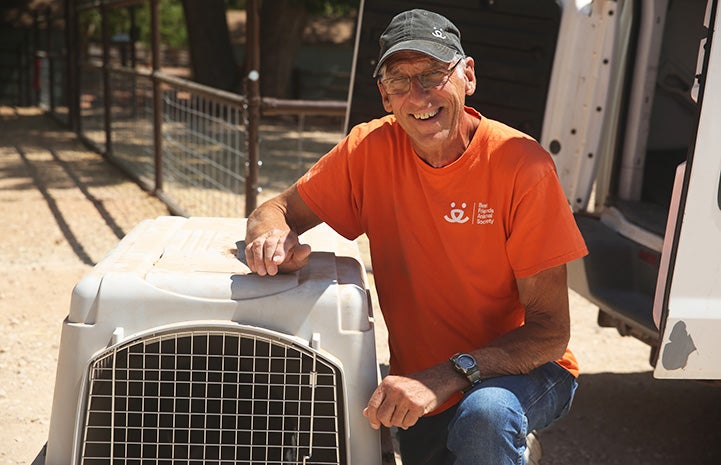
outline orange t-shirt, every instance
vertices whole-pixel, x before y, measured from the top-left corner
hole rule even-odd
[[[465,110],[481,122],[467,150],[454,163],[438,169],[428,166],[414,153],[409,138],[392,115],[357,126],[297,182],[300,196],[321,219],[350,240],[365,232],[369,239],[374,277],[381,309],[389,331],[390,373],[407,374],[441,363],[457,352],[468,352],[523,324],[525,311],[520,303],[515,280],[584,256],[587,251],[558,180],[551,156],[532,138],[503,124],[484,117],[469,107]],[[569,350],[559,363],[577,376],[579,366]]]

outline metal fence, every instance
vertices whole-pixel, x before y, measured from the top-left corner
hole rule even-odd
[[[0,102],[7,105],[28,106],[36,105],[47,110],[67,123],[67,108],[65,104],[65,35],[62,29],[64,20],[52,14],[52,10],[48,7],[32,12],[32,26],[15,27],[11,24],[0,25],[0,34],[3,38],[0,42]]]
[[[19,30],[3,27],[0,31],[4,39],[0,44],[0,102],[7,105],[31,105],[31,87],[33,83],[32,74],[33,67],[31,61],[32,53],[30,49],[31,40],[30,31],[26,30]]]
[[[253,93],[252,82],[244,96],[207,87],[161,70],[161,53],[164,49],[158,37],[158,0],[107,0],[87,2],[68,2],[64,18],[70,32],[64,47],[38,40],[35,53],[40,62],[38,103],[76,130],[81,140],[119,166],[139,183],[164,201],[174,213],[187,216],[246,216],[257,204],[285,188],[344,136],[346,101],[290,101],[262,98]],[[144,52],[147,60],[140,59],[134,38],[119,42],[108,18],[117,11],[148,7],[152,41]],[[79,36],[78,25],[89,15],[102,16],[102,40],[93,42]],[[36,27],[50,31],[55,19],[48,17],[38,19]]]

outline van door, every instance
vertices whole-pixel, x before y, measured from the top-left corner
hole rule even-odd
[[[706,24],[710,31],[705,46],[706,53],[699,53],[702,58],[699,76],[703,77],[698,97],[700,112],[694,147],[691,151],[685,166],[680,167],[675,180],[671,211],[665,234],[661,265],[654,304],[654,317],[661,328],[662,338],[654,374],[658,378],[721,379],[721,270],[721,156],[719,152],[721,145],[721,45],[721,37],[713,34],[714,24],[721,24],[717,1],[709,1]]]
[[[623,32],[623,8],[615,1],[585,1],[564,1],[558,40],[546,105],[542,133],[540,142],[553,156],[564,192],[574,211],[586,210],[592,191],[602,144],[613,147],[609,136],[610,128],[615,127],[624,78],[625,61],[628,34]],[[630,29],[630,20],[625,20],[626,30]]]

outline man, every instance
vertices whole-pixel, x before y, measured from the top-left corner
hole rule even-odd
[[[565,263],[588,253],[562,193],[551,157],[530,137],[465,107],[465,97],[475,92],[474,59],[464,55],[458,29],[443,16],[419,9],[396,15],[380,39],[380,57],[374,73],[387,116],[353,128],[350,134],[284,193],[260,206],[249,218],[245,252],[250,269],[263,276],[301,268],[308,260],[310,248],[298,242],[298,234],[324,221],[348,239],[367,233],[379,301],[389,330],[390,371],[373,394],[364,413],[373,428],[398,426],[403,464],[521,464],[529,432],[550,425],[570,408],[578,374],[576,361],[567,348],[570,327]]]

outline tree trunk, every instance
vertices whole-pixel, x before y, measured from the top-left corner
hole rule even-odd
[[[182,0],[187,30],[193,80],[201,84],[228,91],[237,92],[241,90],[240,74],[232,48],[226,16],[225,0]]]
[[[308,15],[308,11],[304,2],[296,0],[276,0],[262,2],[260,14],[260,25],[261,43],[260,48],[261,70],[260,76],[261,94],[268,97],[287,98],[293,96],[291,85],[295,59],[301,40]]]

